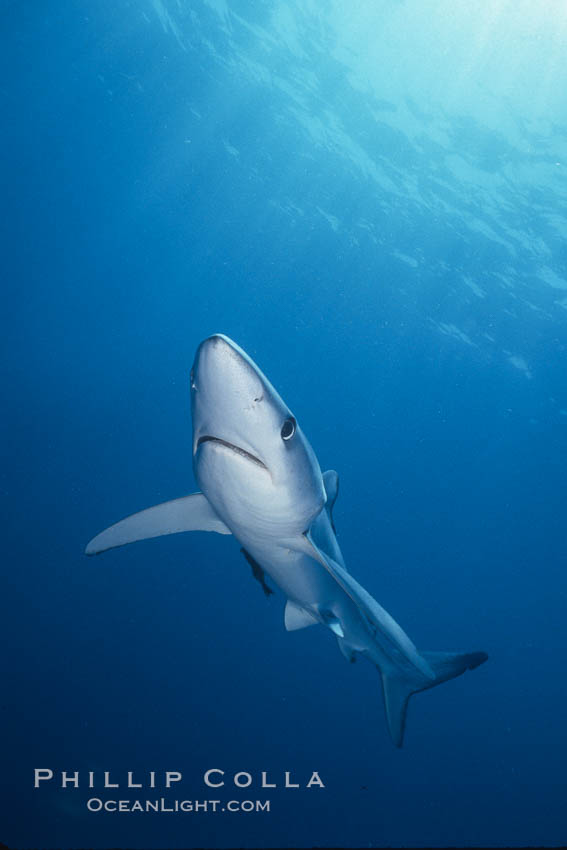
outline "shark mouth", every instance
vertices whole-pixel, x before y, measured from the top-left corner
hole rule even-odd
[[[196,451],[202,443],[211,442],[222,445],[237,454],[251,461],[267,471],[266,466],[259,458],[242,448],[220,438],[208,435],[203,435],[197,440]]]

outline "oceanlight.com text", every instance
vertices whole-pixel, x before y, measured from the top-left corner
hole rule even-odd
[[[137,813],[157,812],[162,813],[195,813],[199,812],[210,813],[224,812],[239,813],[270,812],[270,800],[246,800],[236,801],[204,800],[200,801],[188,800],[167,800],[163,798],[148,800],[104,800],[94,797],[87,801],[87,808],[90,812]]]

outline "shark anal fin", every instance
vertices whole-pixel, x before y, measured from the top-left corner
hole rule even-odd
[[[285,627],[287,631],[295,631],[318,623],[318,620],[310,613],[289,599],[285,609]]]
[[[206,498],[202,493],[195,493],[190,495],[154,506],[129,516],[106,529],[93,538],[86,547],[85,554],[90,555],[98,554],[109,549],[146,539],[188,531],[212,531],[222,534],[232,534],[228,528],[217,515]]]
[[[340,649],[346,660],[352,663],[356,663],[356,657],[355,650],[352,649],[344,638],[338,638],[338,644]]]
[[[243,548],[241,548],[241,552],[249,564],[252,570],[253,577],[259,582],[266,597],[270,597],[274,592],[265,581],[265,573],[263,569],[247,551]]]

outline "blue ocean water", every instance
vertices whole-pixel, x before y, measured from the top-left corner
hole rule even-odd
[[[566,843],[565,624],[567,204],[567,14],[561,1],[323,0],[100,0],[87,4],[55,0],[48,4],[3,3],[2,62],[3,329],[2,512],[3,516],[0,841],[11,847],[227,847],[555,845]],[[188,373],[198,342],[215,331],[230,335],[256,360],[297,416],[323,467],[338,469],[342,486],[334,517],[349,570],[402,625],[420,649],[488,651],[487,665],[411,700],[404,748],[398,752],[388,739],[378,675],[369,664],[347,665],[329,635],[318,629],[285,633],[282,595],[265,599],[233,539],[209,534],[177,535],[86,559],[83,546],[102,528],[136,510],[193,491]],[[168,770],[182,771],[184,799],[271,799],[270,813],[95,813],[87,811],[88,787],[60,789],[61,770],[138,776]],[[210,768],[253,773],[254,787],[210,792],[201,777]],[[264,770],[280,784],[287,770],[303,784],[316,769],[326,788],[261,790],[256,780]],[[35,768],[53,769],[55,780],[33,789]],[[134,792],[95,789],[99,797],[132,798]],[[138,797],[163,796],[144,787]]]

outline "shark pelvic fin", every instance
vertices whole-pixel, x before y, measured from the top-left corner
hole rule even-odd
[[[345,637],[341,624],[338,618],[333,613],[331,610],[321,610],[320,608],[319,612],[324,622],[336,636],[340,639]]]
[[[285,608],[285,613],[284,617],[285,627],[287,631],[295,631],[318,623],[318,621],[313,615],[289,599]]]
[[[222,534],[231,534],[230,530],[217,515],[206,498],[202,493],[196,493],[145,509],[118,522],[100,533],[91,540],[84,551],[88,555],[94,555],[110,549],[145,539],[188,531],[212,531]]]
[[[339,638],[344,638],[344,633],[340,623],[338,619],[334,619],[327,624],[333,633]]]

